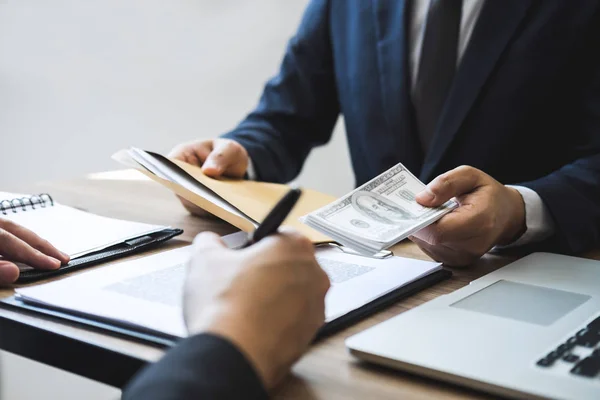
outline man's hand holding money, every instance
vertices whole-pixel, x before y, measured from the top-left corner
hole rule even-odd
[[[437,207],[454,197],[459,201],[459,207],[433,224],[419,231],[409,238],[434,260],[452,266],[463,266],[474,262],[494,246],[510,244],[520,237],[526,229],[525,206],[523,199],[517,190],[503,185],[485,173],[473,167],[461,166],[439,176],[427,185],[427,188],[416,196],[417,202],[424,206]]]

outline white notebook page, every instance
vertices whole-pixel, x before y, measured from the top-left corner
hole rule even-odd
[[[57,248],[75,258],[96,251],[101,250],[115,244],[161,230],[166,227],[104,217],[59,204],[55,202],[53,206],[42,207],[38,206],[34,209],[28,206],[26,211],[18,207],[16,213],[10,210],[0,213],[0,218],[8,219],[25,227],[47,240]],[[0,192],[0,200],[9,200],[28,196],[19,194]]]

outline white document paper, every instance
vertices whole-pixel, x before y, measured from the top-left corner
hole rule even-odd
[[[5,213],[0,213],[0,217],[10,220],[27,228],[48,241],[61,251],[65,252],[73,258],[106,248],[124,241],[159,231],[166,227],[104,217],[59,204],[55,202],[52,206],[43,207],[39,206],[34,209],[28,207],[24,210],[16,206],[15,212],[9,210]],[[0,200],[22,198],[28,196],[12,193],[0,192]]]
[[[74,310],[80,313],[135,325],[177,337],[187,336],[181,309],[182,289],[186,274],[186,264],[190,255],[191,245],[131,261],[122,262],[55,282],[16,290],[17,296],[26,301],[65,310]],[[332,321],[392,291],[442,268],[439,263],[396,257],[377,259],[347,254],[333,248],[316,249],[317,259],[328,275],[332,285],[326,297],[326,322]]]

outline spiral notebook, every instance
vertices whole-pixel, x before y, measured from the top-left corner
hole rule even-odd
[[[49,194],[26,196],[12,193],[0,192],[0,218],[8,219],[34,232],[41,237],[47,240],[57,248],[71,256],[71,261],[58,270],[52,271],[35,270],[28,266],[19,263],[21,271],[19,282],[26,282],[45,278],[140,251],[181,234],[183,230],[162,226],[129,221],[105,217],[56,203]]]

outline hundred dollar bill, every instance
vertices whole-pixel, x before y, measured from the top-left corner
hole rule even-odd
[[[336,201],[303,217],[304,223],[328,235],[340,243],[363,253],[373,254],[396,243],[440,218],[458,205],[453,199],[438,208],[430,208],[419,205],[415,199],[416,194],[424,189],[425,185],[400,163]]]

